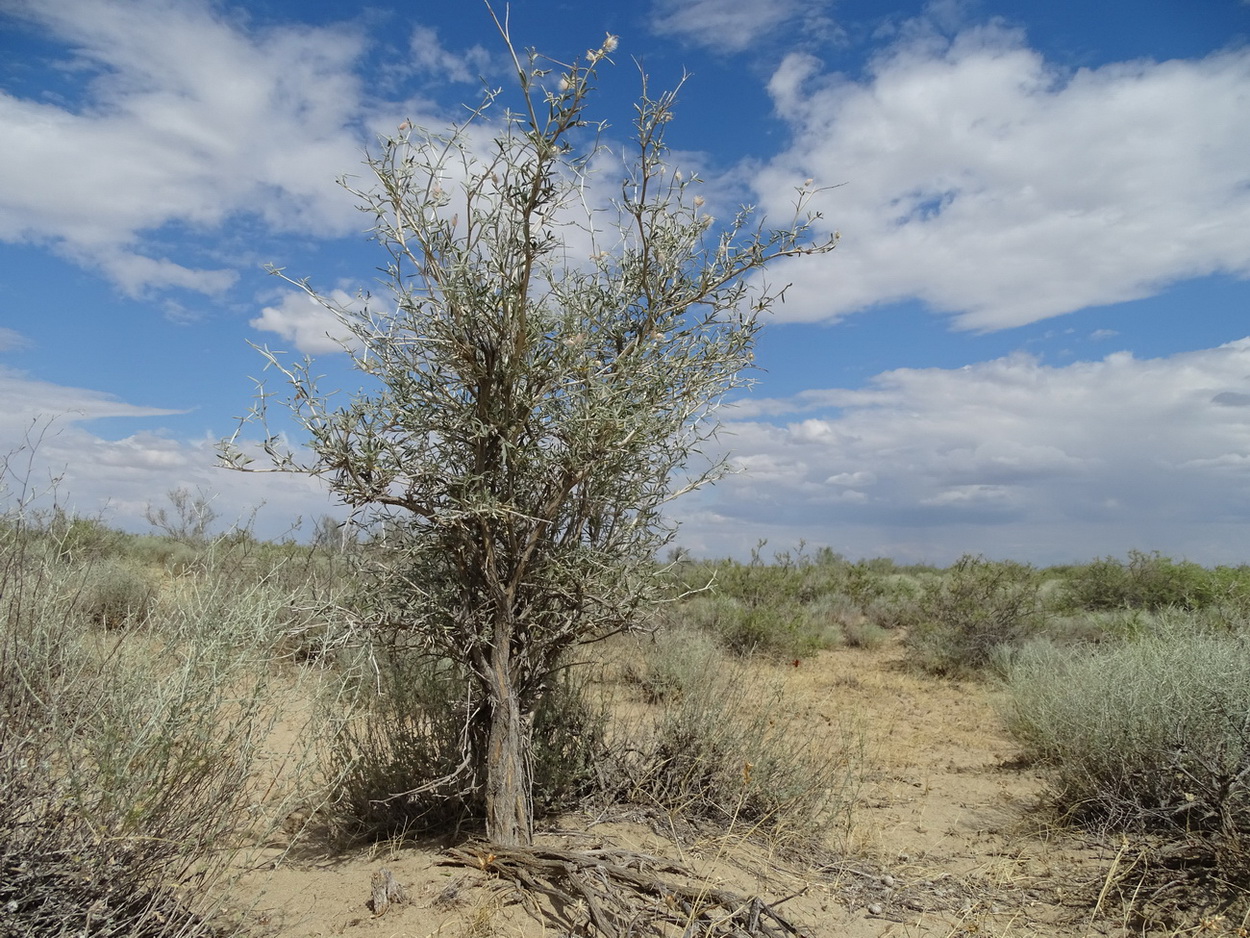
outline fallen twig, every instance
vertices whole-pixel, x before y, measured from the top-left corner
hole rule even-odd
[[[642,934],[664,935],[663,926],[676,926],[689,938],[801,938],[802,932],[761,897],[743,896],[699,881],[691,871],[670,861],[630,851],[605,848],[575,851],[548,847],[510,848],[482,845],[471,845],[449,849],[443,862],[469,866],[500,877],[529,892],[542,894],[551,900],[547,915],[561,927],[577,930],[589,927],[606,938],[622,938]]]

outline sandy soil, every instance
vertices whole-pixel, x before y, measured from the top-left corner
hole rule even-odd
[[[862,726],[866,764],[850,831],[827,857],[777,859],[752,846],[723,841],[680,847],[638,822],[597,823],[594,818],[564,817],[541,833],[543,843],[576,847],[608,845],[673,858],[694,869],[711,884],[772,900],[794,895],[780,907],[810,938],[860,938],[970,935],[1007,936],[1133,935],[1110,900],[1094,913],[1102,885],[1116,863],[1116,846],[1070,832],[1046,832],[1036,811],[1041,779],[1016,761],[1017,753],[1000,728],[989,689],[981,684],[948,682],[913,675],[900,667],[901,647],[892,643],[878,650],[840,649],[776,670],[785,677],[789,698],[813,733],[813,745],[841,745],[848,725]],[[286,857],[276,869],[263,869],[245,878],[241,893],[259,933],[284,938],[345,935],[354,938],[483,938],[497,934],[527,938],[561,933],[532,919],[510,887],[477,870],[445,865],[440,844],[395,848],[380,846],[353,856],[311,860]],[[377,916],[370,907],[371,881],[383,868],[390,870],[408,897]],[[1207,934],[1237,933],[1212,926]]]

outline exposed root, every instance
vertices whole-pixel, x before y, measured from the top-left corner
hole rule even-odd
[[[744,896],[700,882],[692,872],[673,862],[634,852],[607,848],[574,851],[543,847],[518,848],[472,845],[448,849],[444,863],[465,865],[495,875],[518,886],[530,896],[543,895],[549,901],[538,911],[570,934],[597,934],[612,938],[680,935],[684,938],[766,938],[801,937],[804,933],[776,910],[783,900],[770,904],[757,896]]]

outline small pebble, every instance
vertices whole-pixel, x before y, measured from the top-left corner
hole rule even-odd
[[[882,877],[881,881],[885,886],[890,887],[894,886],[896,881],[893,876],[888,874]]]
[[[867,909],[870,914],[875,915],[880,915],[882,912],[882,907],[879,903],[874,903],[869,905]]]

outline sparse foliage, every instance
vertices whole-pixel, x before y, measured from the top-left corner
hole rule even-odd
[[[219,515],[212,505],[213,497],[202,490],[192,492],[183,486],[168,491],[169,507],[149,505],[145,508],[144,517],[157,531],[176,540],[188,542],[201,542],[206,539],[213,523]]]
[[[212,914],[237,850],[265,830],[261,810],[273,809],[282,785],[258,787],[258,769],[270,769],[260,751],[275,718],[269,625],[284,599],[264,580],[247,588],[213,574],[182,583],[173,600],[158,603],[155,587],[119,559],[81,558],[81,532],[96,528],[41,517],[20,503],[0,520],[0,871],[0,938],[128,935],[137,938],[202,938],[232,934]],[[125,545],[127,536],[113,531],[112,545]],[[101,628],[124,625],[126,632],[112,635]]]
[[[370,585],[374,620],[459,667],[463,757],[440,783],[484,797],[488,836],[500,844],[528,843],[532,836],[531,745],[534,717],[569,647],[633,628],[660,588],[656,558],[672,534],[660,511],[672,498],[719,478],[727,467],[700,450],[717,428],[712,411],[726,393],[744,385],[760,316],[782,295],[751,276],[775,258],[829,251],[837,239],[811,240],[810,186],[799,191],[793,219],[783,228],[770,229],[747,208],[721,226],[705,209],[696,177],[673,166],[664,141],[676,95],[643,93],[636,107],[633,143],[617,166],[586,111],[597,73],[617,44],[611,36],[579,62],[565,64],[513,52],[521,105],[491,121],[503,98],[492,92],[466,123],[441,134],[405,125],[368,158],[370,185],[350,188],[374,222],[373,235],[386,253],[385,293],[349,310],[299,284],[334,312],[351,337],[344,343],[369,386],[337,407],[319,388],[310,365],[263,351],[292,387],[287,406],[310,440],[312,458],[303,459],[270,432],[262,446],[278,469],[320,474],[347,506],[390,514],[387,538]],[[592,164],[609,165],[624,178],[616,198],[608,200],[594,183]],[[247,469],[249,457],[232,440],[222,449],[228,463]],[[270,392],[262,392],[253,416],[263,424]]]
[[[909,615],[907,641],[910,659],[926,670],[940,674],[957,674],[975,671],[988,665],[998,649],[1018,644],[1039,631],[1046,617],[1040,594],[1040,577],[1033,567],[1012,562],[990,561],[980,557],[964,556],[944,575],[926,581]]]

